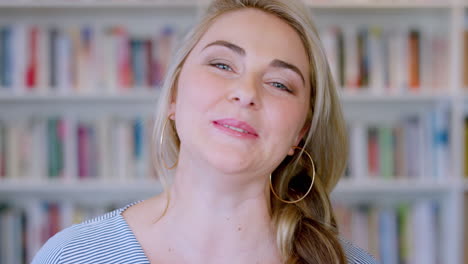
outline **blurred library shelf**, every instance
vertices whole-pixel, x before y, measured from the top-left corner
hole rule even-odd
[[[17,194],[19,198],[27,196],[44,195],[53,198],[55,194],[66,195],[74,192],[79,193],[84,192],[92,195],[93,193],[100,195],[105,192],[114,193],[120,192],[129,193],[135,193],[140,192],[144,194],[159,192],[163,190],[158,181],[154,180],[126,181],[105,181],[101,180],[67,181],[54,180],[48,181],[25,181],[17,179],[0,181],[0,197],[4,198],[8,196]],[[451,190],[458,182],[432,182],[412,180],[395,180],[391,181],[385,180],[370,180],[366,181],[346,180],[341,180],[334,191],[334,195],[339,194],[355,193],[364,197],[376,198],[374,194],[370,196],[368,194],[373,192],[382,193],[407,193],[411,195],[418,195],[418,193],[443,193]]]
[[[203,0],[174,0],[170,1],[166,0],[72,0],[74,1],[66,0],[18,0],[14,1],[4,0],[0,0],[0,7],[37,8],[49,7],[56,8],[64,7],[69,8],[80,8],[84,7],[99,8],[113,8],[117,7],[119,8],[138,7],[136,8],[149,7],[166,8],[175,7],[185,7],[198,8],[199,5],[203,3]]]
[[[76,0],[72,1],[68,0],[17,0],[13,2],[6,0],[0,0],[0,7],[108,7],[159,7],[163,8],[170,7],[196,7],[208,3],[210,0],[178,0],[174,1],[162,0]],[[452,5],[450,1],[430,0],[409,1],[399,0],[307,0],[305,1],[310,7],[319,8],[448,8]]]
[[[453,191],[456,185],[460,186],[460,183],[443,181],[443,182],[432,181],[432,182],[417,180],[391,180],[393,181],[375,179],[369,180],[349,180],[345,179],[340,181],[332,193],[332,200],[344,204],[349,205],[370,204],[383,206],[384,205],[391,205],[399,202],[403,202],[434,199],[442,199]]]
[[[351,93],[343,93],[340,98],[345,103],[368,104],[366,103],[375,104],[373,103],[382,104],[394,104],[396,103],[416,105],[433,105],[439,102],[449,101],[452,96],[445,94],[438,95],[440,94],[409,94],[401,95],[403,94],[389,95],[378,94],[362,93]]]
[[[117,201],[135,201],[148,198],[161,192],[162,188],[157,181],[142,181],[138,182],[132,181],[124,181],[120,182],[112,181],[97,181],[93,180],[68,182],[59,181],[45,182],[35,182],[13,181],[2,181],[0,187],[0,198],[13,200],[36,199],[40,199],[56,201],[77,201],[81,203],[94,203],[98,202],[102,204],[106,204]]]
[[[419,193],[429,193],[427,194],[435,193],[440,194],[448,192],[457,186],[460,186],[460,182],[454,181],[435,181],[403,179],[393,180],[378,179],[356,180],[343,179],[338,184],[334,192],[337,193],[356,193],[360,195],[365,192],[370,193],[398,193],[400,194],[407,193],[411,195],[419,195]],[[372,197],[375,198],[375,194],[368,197]]]
[[[421,8],[425,9],[438,8],[450,8],[452,5],[450,1],[443,1],[435,0],[431,1],[425,0],[416,1],[392,0],[330,0],[332,1],[324,0],[309,0],[305,2],[307,2],[311,7],[316,8],[344,9],[363,9],[389,8],[393,9],[414,8]]]
[[[56,94],[52,93],[44,94],[23,94],[25,95],[0,94],[0,102],[3,104],[12,103],[17,104],[44,103],[42,104],[63,102],[66,103],[88,103],[93,104],[99,102],[105,102],[116,103],[123,102],[146,103],[154,103],[158,96],[158,90],[153,92],[135,92],[120,94]]]
[[[151,166],[152,126],[156,100],[173,48],[200,15],[208,0],[0,0],[0,263],[28,263],[42,244],[58,230],[127,203],[149,197],[162,191]],[[317,25],[340,92],[350,140],[350,157],[346,174],[331,194],[342,234],[377,257],[382,263],[435,264],[468,264],[468,256],[462,258],[468,243],[468,0],[306,0]]]

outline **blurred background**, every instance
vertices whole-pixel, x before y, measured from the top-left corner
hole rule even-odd
[[[208,0],[0,0],[0,264],[28,263],[44,242],[59,230],[126,204],[153,196],[161,191],[150,163],[152,119],[159,90],[171,52],[190,27],[201,15]],[[349,130],[350,156],[347,172],[331,195],[342,236],[367,250],[384,264],[468,264],[468,79],[468,0],[306,0],[318,28],[338,86]]]

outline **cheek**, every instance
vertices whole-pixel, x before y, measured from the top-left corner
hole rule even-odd
[[[187,70],[183,70],[179,78],[177,95],[175,107],[176,117],[176,123],[179,136],[181,140],[186,142],[191,137],[198,137],[202,132],[198,130],[206,126],[207,119],[208,121],[206,114],[213,110],[213,106],[220,100],[223,85],[217,80],[211,76],[199,66],[192,66],[188,65]]]
[[[273,133],[278,141],[279,142],[285,142],[285,144],[294,144],[303,126],[304,121],[306,117],[306,109],[298,108],[299,102],[291,103],[293,102],[278,104],[272,109],[270,109],[269,113],[271,124],[274,124],[271,129],[277,133]]]
[[[194,69],[192,70],[181,73],[180,79],[178,85],[178,95],[177,102],[178,108],[187,107],[193,108],[197,107],[197,108],[206,106],[212,103],[214,99],[220,95],[222,85],[220,81],[212,76],[210,73],[205,70],[201,69]],[[199,111],[204,109],[198,109]]]

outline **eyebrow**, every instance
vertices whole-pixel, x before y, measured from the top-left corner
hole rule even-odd
[[[225,47],[242,56],[246,56],[246,51],[242,48],[232,43],[222,40],[217,40],[205,46],[202,50],[203,50],[211,46],[221,46]],[[299,69],[294,65],[278,59],[274,59],[270,64],[270,66],[278,68],[283,68],[288,69],[294,72],[300,76],[302,80],[303,84],[305,84],[305,80],[303,75]]]
[[[221,40],[217,40],[207,45],[203,48],[203,50],[211,46],[216,46],[214,45],[223,46],[229,49],[242,56],[245,56],[246,54],[245,50],[242,48],[232,43],[225,41]]]
[[[270,66],[274,67],[283,68],[291,70],[296,73],[301,77],[303,84],[305,84],[305,80],[304,77],[299,69],[295,66],[291,64],[281,60],[275,59],[270,64]]]

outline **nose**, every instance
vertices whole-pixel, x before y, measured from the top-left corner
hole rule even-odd
[[[245,78],[245,80],[237,83],[229,94],[229,101],[236,103],[243,107],[256,108],[259,106],[259,93],[258,88],[259,84],[255,80],[255,78]]]

